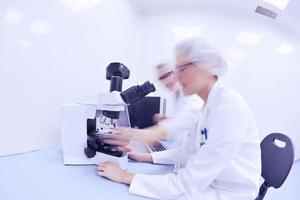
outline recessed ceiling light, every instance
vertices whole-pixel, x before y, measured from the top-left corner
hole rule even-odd
[[[29,29],[34,33],[39,34],[44,34],[48,33],[51,29],[51,26],[47,23],[41,20],[38,20],[34,21],[31,25]]]
[[[196,26],[176,26],[172,29],[175,42],[177,42],[184,39],[194,37],[201,36],[201,31],[200,27]]]
[[[14,24],[18,24],[21,20],[23,17],[23,13],[13,9],[11,9],[7,11],[5,16],[5,20],[10,23]]]
[[[283,55],[287,55],[292,53],[294,51],[294,47],[292,47],[292,46],[285,43],[281,44],[276,50],[277,52]]]
[[[262,37],[260,34],[249,32],[241,31],[243,32],[240,32],[236,40],[238,43],[243,45],[250,46],[254,46],[258,45],[258,44],[260,41]]]
[[[266,2],[279,8],[280,9],[284,10],[289,2],[289,0],[263,0]]]
[[[61,0],[62,3],[67,7],[74,11],[78,11],[78,12],[87,10],[98,5],[100,2],[100,0]]]

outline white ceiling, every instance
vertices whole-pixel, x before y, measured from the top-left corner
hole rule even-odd
[[[186,12],[208,12],[214,14],[223,15],[227,16],[227,15],[246,18],[255,21],[264,21],[269,20],[269,22],[275,25],[283,28],[290,32],[295,32],[296,37],[300,37],[300,0],[291,0],[285,9],[286,10],[281,10],[267,3],[262,0],[249,0],[245,1],[235,0],[130,0],[133,6],[141,15],[148,16],[167,13]],[[258,5],[259,5],[275,12],[279,14],[275,20],[267,18],[254,12]]]

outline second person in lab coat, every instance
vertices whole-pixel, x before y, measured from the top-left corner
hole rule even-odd
[[[226,64],[218,51],[210,46],[207,42],[200,38],[194,38],[179,43],[176,47],[176,72],[185,94],[197,94],[205,103],[203,108],[199,114],[196,125],[192,127],[185,147],[182,150],[185,161],[184,167],[179,170],[177,174],[172,173],[160,175],[135,174],[122,170],[117,166],[111,163],[100,163],[98,167],[98,174],[117,182],[128,184],[130,193],[157,199],[172,199],[225,200],[253,200],[256,196],[258,192],[261,166],[260,159],[260,143],[255,121],[248,105],[244,99],[239,93],[222,83],[219,79],[226,71]]]

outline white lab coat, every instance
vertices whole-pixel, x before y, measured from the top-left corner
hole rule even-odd
[[[200,113],[197,125],[193,127],[188,136],[185,147],[176,152],[175,148],[169,155],[163,154],[153,154],[153,158],[154,162],[165,163],[172,162],[185,162],[185,167],[180,169],[177,174],[151,175],[136,174],[133,179],[129,188],[129,192],[134,194],[157,199],[168,199],[227,200],[254,200],[258,192],[261,169],[259,138],[257,128],[248,105],[240,94],[225,86],[219,80],[214,86],[209,95],[206,103]],[[201,130],[205,129],[207,130],[207,139]]]

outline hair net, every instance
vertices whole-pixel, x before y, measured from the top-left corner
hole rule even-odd
[[[186,63],[190,62],[194,63],[199,67],[209,72],[210,74],[215,75],[219,77],[225,74],[225,73],[227,69],[227,65],[220,52],[216,49],[210,46],[208,42],[201,38],[197,37],[195,38],[191,38],[178,43],[175,48],[175,53],[176,57],[179,56],[184,56]]]

